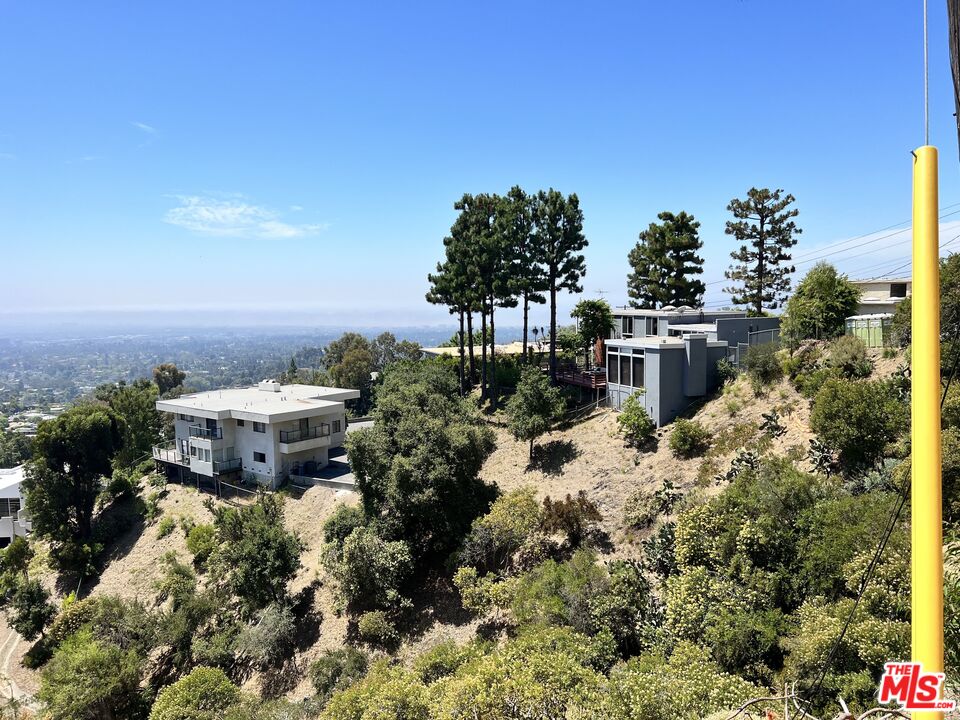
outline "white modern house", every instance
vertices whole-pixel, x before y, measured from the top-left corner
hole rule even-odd
[[[179,478],[218,487],[220,482],[252,481],[274,488],[290,477],[305,483],[329,463],[329,450],[342,446],[346,431],[346,414],[344,401],[359,398],[359,390],[295,384],[283,385],[274,380],[266,380],[253,387],[195,393],[157,402],[157,410],[173,414],[176,439],[171,447],[154,447],[153,455],[160,469]]]
[[[0,547],[5,547],[17,536],[26,536],[32,528],[26,512],[23,508],[24,504],[21,489],[21,485],[24,478],[25,465],[7,469],[0,469]]]

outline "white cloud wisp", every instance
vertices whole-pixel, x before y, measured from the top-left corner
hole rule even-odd
[[[176,196],[181,205],[168,210],[164,218],[165,222],[178,226],[197,234],[212,236],[263,239],[291,239],[317,234],[327,227],[323,224],[295,224],[284,222],[276,212],[268,208],[248,203],[242,198],[223,199],[206,196]]]

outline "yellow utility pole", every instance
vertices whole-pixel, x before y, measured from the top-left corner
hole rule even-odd
[[[943,672],[943,591],[940,372],[940,304],[939,271],[938,170],[937,149],[929,144],[915,150],[913,174],[913,272],[912,295],[912,405],[911,409],[912,465],[912,661],[922,663],[925,672]],[[931,720],[943,718],[942,712],[916,712],[914,717]]]

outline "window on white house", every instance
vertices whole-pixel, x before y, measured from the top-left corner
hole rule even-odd
[[[196,457],[197,455],[197,450],[196,446],[191,445],[190,448],[190,456],[192,457]]]
[[[266,457],[264,452],[258,452],[254,451],[253,456],[254,462],[262,463],[266,463]]]
[[[242,419],[237,419],[236,423],[237,427],[244,427],[245,425],[245,421]]]
[[[608,382],[614,384],[618,383],[619,361],[619,356],[615,354],[608,354],[608,365],[607,370],[608,378]]]
[[[334,420],[332,423],[332,431],[333,433],[337,433],[341,432],[341,421],[339,420]]]
[[[195,420],[194,416],[181,413],[177,415],[179,416],[178,417],[181,421],[192,422]]]
[[[204,456],[204,461],[206,462],[210,462],[211,460],[211,452],[208,448],[203,450]]]
[[[253,421],[253,431],[260,433],[265,433],[265,429],[266,427],[264,423]]]

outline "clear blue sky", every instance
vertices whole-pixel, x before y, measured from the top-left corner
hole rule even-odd
[[[289,308],[316,310],[344,322],[433,323],[450,319],[421,300],[453,216],[452,202],[464,192],[501,192],[518,183],[530,191],[551,186],[580,195],[588,238],[586,295],[602,289],[613,304],[625,302],[626,253],[657,212],[687,210],[700,218],[708,281],[721,279],[733,243],[723,232],[726,202],[754,185],[784,188],[796,195],[804,234],[795,254],[809,257],[820,247],[904,221],[910,217],[911,149],[922,144],[921,3],[731,1],[634,2],[348,3],[281,2],[5,3],[0,11],[0,231],[5,312],[98,308],[210,309]],[[931,2],[931,140],[941,148],[941,207],[960,202],[944,2]],[[907,255],[909,232],[831,258],[851,274]],[[722,302],[721,285],[712,285],[706,301]]]

